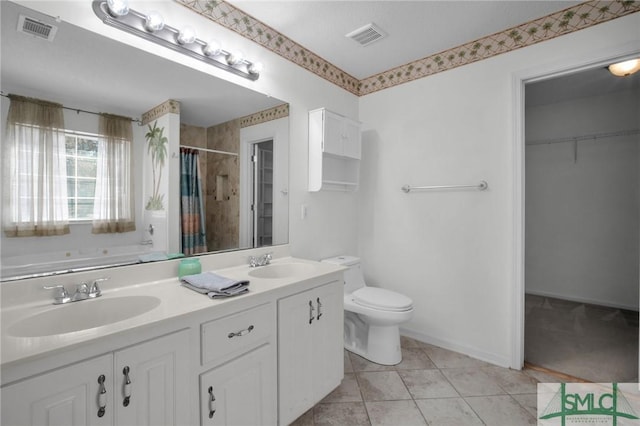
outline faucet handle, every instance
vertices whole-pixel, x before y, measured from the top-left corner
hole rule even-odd
[[[90,288],[89,293],[89,298],[93,298],[101,296],[101,291],[98,285],[98,284],[108,280],[111,278],[109,277],[102,277],[104,278],[99,278],[94,280]]]
[[[258,266],[258,259],[254,256],[249,256],[248,262],[249,262],[250,267],[254,267]]]
[[[71,299],[66,289],[63,285],[57,285],[53,286],[44,286],[43,288],[48,290],[52,290],[53,289],[57,290],[54,296],[54,300],[53,304],[61,304],[66,303],[71,301]]]

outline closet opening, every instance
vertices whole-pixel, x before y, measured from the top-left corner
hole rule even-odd
[[[640,73],[623,78],[612,76],[603,65],[576,72],[525,84],[524,93],[524,261],[524,363],[592,382],[638,382],[638,338],[640,207]]]

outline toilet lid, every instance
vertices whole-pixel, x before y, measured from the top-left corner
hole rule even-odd
[[[412,300],[408,297],[392,291],[380,288],[372,287],[364,287],[357,290],[352,293],[353,299],[359,305],[376,309],[391,311],[406,311],[412,309]]]

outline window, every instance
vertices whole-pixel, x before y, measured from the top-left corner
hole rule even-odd
[[[69,220],[74,221],[89,220],[93,219],[95,195],[99,142],[97,136],[68,131],[65,134],[67,182],[67,191],[69,215]]]

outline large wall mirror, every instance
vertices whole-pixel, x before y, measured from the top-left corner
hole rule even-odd
[[[10,94],[57,103],[63,106],[65,141],[60,155],[64,156],[69,232],[53,236],[10,236],[4,226],[12,204],[3,187],[0,279],[4,281],[36,276],[174,258],[179,256],[284,244],[288,242],[288,103],[245,88],[55,19],[8,1],[1,1],[1,110],[3,151],[8,146],[7,121],[12,101]],[[95,233],[92,226],[95,207],[97,174],[101,140],[99,126],[100,114],[105,113],[141,120],[132,122],[133,139],[131,145],[135,229],[124,232]],[[188,222],[184,207],[183,174],[192,175],[185,163],[198,163],[196,178],[199,182],[197,222],[202,224],[203,242],[191,248],[183,230]],[[52,40],[22,32],[25,19],[44,22],[57,28]]]

